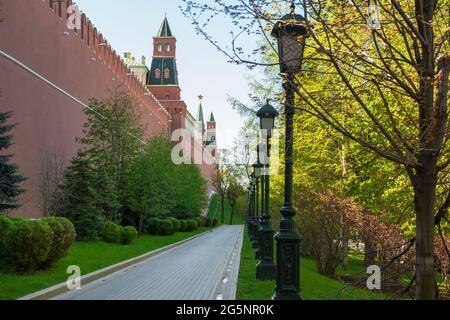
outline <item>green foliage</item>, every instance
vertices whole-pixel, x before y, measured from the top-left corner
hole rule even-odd
[[[126,226],[121,229],[121,233],[120,240],[121,244],[127,245],[133,243],[137,238],[138,234],[137,229],[131,226]]]
[[[147,225],[147,233],[151,234],[152,235],[157,235],[158,231],[158,226],[161,220],[157,218],[152,218],[148,220]]]
[[[102,237],[103,241],[110,243],[114,243],[119,242],[119,241],[121,237],[121,227],[115,223],[110,221],[108,221],[104,223],[102,231]]]
[[[219,221],[218,222],[218,218],[213,218],[212,221],[212,226],[217,226]]]
[[[197,217],[192,218],[197,221],[199,227],[204,226],[205,226],[205,218],[199,216]]]
[[[187,220],[183,220],[185,219],[181,220],[180,221],[180,227],[179,231],[184,232],[186,232],[188,228],[188,224]]]
[[[171,155],[173,145],[164,137],[158,136],[150,139],[142,154],[138,155],[131,164],[127,177],[126,198],[131,211],[138,219],[142,223],[145,219],[162,215],[173,214],[180,218],[187,215],[191,215],[200,212],[205,203],[204,196],[206,183],[196,165],[176,165],[172,162]]]
[[[19,184],[25,180],[25,178],[17,173],[17,166],[11,163],[12,155],[7,155],[4,153],[12,144],[13,136],[8,134],[8,132],[14,129],[16,125],[11,125],[7,124],[7,120],[11,117],[11,113],[7,112],[0,112],[0,213],[12,209],[20,207],[17,203],[17,197],[26,190],[20,188]]]
[[[43,267],[46,268],[52,265],[57,261],[67,255],[70,248],[75,241],[76,237],[76,233],[75,228],[71,222],[68,219],[60,217],[51,217],[43,219],[52,230],[53,234],[51,249],[46,260],[43,264]]]
[[[4,215],[0,214],[0,270],[4,269],[4,266],[6,258],[6,247],[5,245],[6,235],[9,231],[12,226],[13,222],[11,219]]]
[[[12,225],[8,230],[3,241],[5,250],[4,262],[2,267],[4,272],[30,273],[36,270],[46,262],[52,249],[53,237],[53,232],[49,225],[44,220],[34,220],[18,219],[13,221]]]
[[[187,225],[186,231],[188,231],[188,232],[196,230],[199,226],[197,221],[194,219],[188,219],[187,221],[186,219]]]
[[[203,218],[203,222],[202,226],[207,227],[209,227],[213,225],[213,218],[208,217],[204,217],[206,218]]]
[[[98,195],[97,205],[105,215],[106,219],[119,220],[118,209],[126,202],[123,198],[125,190],[126,174],[130,163],[141,150],[144,130],[141,126],[139,108],[131,96],[119,90],[111,92],[109,98],[102,100],[92,99],[89,104],[90,108],[85,109],[87,120],[84,126],[83,138],[77,140],[84,146],[87,146],[86,152],[98,171],[98,180],[94,187]]]
[[[98,195],[93,186],[96,184],[96,175],[95,171],[92,167],[92,162],[87,158],[85,153],[80,152],[74,158],[64,174],[64,180],[62,188],[62,205],[59,214],[68,219],[74,224],[76,231],[78,240],[91,240],[97,238],[103,222],[101,211],[97,206]]]
[[[161,220],[158,224],[158,235],[166,236],[171,235],[175,233],[174,226],[172,221],[168,219],[163,219],[165,220]]]
[[[178,232],[179,231],[181,227],[181,223],[180,220],[179,220],[175,218],[171,217],[172,218],[168,218],[173,224],[174,228],[174,232]]]

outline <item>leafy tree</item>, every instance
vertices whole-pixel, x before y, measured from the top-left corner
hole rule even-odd
[[[194,165],[181,164],[173,168],[173,173],[170,179],[174,190],[174,198],[175,202],[173,211],[171,212],[180,218],[188,216],[195,216],[199,214],[206,204],[205,194],[207,189],[206,182],[198,166]]]
[[[416,229],[415,236],[411,241],[416,243],[416,299],[433,299],[436,293],[434,262],[434,234],[436,229],[441,233],[442,226],[447,218],[450,204],[450,191],[448,187],[449,148],[448,113],[448,96],[450,68],[449,1],[418,0],[410,1],[376,1],[381,21],[374,23],[368,20],[366,10],[356,1],[305,0],[309,35],[301,78],[291,77],[286,78],[286,85],[295,90],[301,102],[296,104],[297,108],[323,122],[330,128],[376,156],[402,168],[402,174],[409,179],[409,188],[412,192]],[[272,41],[265,42],[246,56],[244,46],[238,46],[241,36],[258,34],[266,39],[271,39],[269,33],[275,21],[287,8],[273,1],[257,0],[206,3],[202,1],[183,0],[186,4],[184,10],[185,15],[191,18],[196,30],[221,51],[233,62],[246,64],[250,67],[277,65],[276,47]],[[209,12],[216,18],[221,13],[230,19],[236,29],[231,46],[221,46],[207,31],[207,27],[212,21]],[[252,60],[257,52],[274,58],[269,63]],[[205,22],[198,17],[209,19]]]
[[[117,208],[119,210],[118,201],[124,203],[123,196],[127,170],[129,165],[137,154],[141,151],[143,144],[143,135],[144,129],[141,123],[139,109],[135,101],[130,96],[119,89],[115,91],[111,92],[109,97],[104,100],[91,99],[89,108],[85,109],[87,120],[84,126],[83,137],[77,140],[85,147],[87,156],[91,159],[96,168],[98,168],[99,180],[97,192],[100,198],[101,206],[107,217],[115,220]],[[102,182],[107,182],[105,191]]]
[[[18,208],[20,206],[17,202],[17,197],[25,191],[18,185],[26,179],[18,173],[17,175],[17,166],[9,162],[11,161],[12,155],[5,155],[3,152],[11,146],[13,137],[7,133],[14,129],[15,125],[11,125],[7,124],[7,120],[11,117],[11,113],[7,112],[0,112],[0,152],[2,152],[0,156],[0,212]]]
[[[160,215],[169,213],[175,199],[171,197],[173,190],[173,183],[175,179],[171,179],[171,169],[175,169],[171,161],[171,145],[167,140],[162,137],[154,137],[149,140],[145,148],[143,153],[137,156],[132,163],[127,175],[126,186],[126,198],[129,206],[132,212],[138,219],[138,231],[141,235],[144,221],[147,217],[155,217]]]
[[[237,179],[235,175],[231,174],[230,174],[228,178],[229,184],[226,194],[226,199],[227,199],[229,203],[231,208],[230,225],[232,225],[237,202],[238,198],[242,195],[245,194],[243,187],[239,184]]]
[[[70,220],[76,228],[77,236],[78,240],[92,240],[98,237],[101,227],[103,221],[101,211],[98,207],[98,195],[95,189],[97,181],[96,173],[91,162],[84,152],[80,151],[72,160],[70,165],[66,170],[64,175],[63,184],[61,188],[62,192],[62,204],[58,214]]]
[[[226,169],[222,166],[223,167],[218,167],[216,171],[215,172],[213,179],[213,185],[215,189],[219,194],[221,198],[221,219],[222,223],[224,223],[224,219],[225,201],[228,188],[228,180],[227,180],[225,175]]]

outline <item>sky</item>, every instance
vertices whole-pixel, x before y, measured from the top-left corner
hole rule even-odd
[[[143,55],[147,57],[147,65],[150,65],[153,46],[152,37],[156,35],[166,13],[173,34],[177,39],[177,64],[179,75],[179,80],[182,91],[182,98],[187,104],[192,115],[197,116],[198,104],[198,98],[200,94],[204,96],[203,105],[205,118],[209,119],[210,113],[213,112],[217,123],[217,141],[219,149],[229,147],[243,124],[243,120],[231,107],[227,101],[228,94],[247,104],[249,90],[246,79],[249,71],[245,67],[229,64],[226,57],[215,49],[212,45],[196,33],[190,21],[182,15],[179,6],[183,4],[181,0],[77,0],[76,3],[108,41],[112,48],[123,56],[123,52],[131,52],[138,60]],[[216,33],[219,41],[229,44],[229,36],[225,26],[216,22],[212,27]]]

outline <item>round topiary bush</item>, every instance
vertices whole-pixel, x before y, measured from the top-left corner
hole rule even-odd
[[[174,229],[175,234],[176,232],[180,231],[181,225],[180,219],[179,221],[178,219],[171,217],[173,218],[169,218],[169,220],[173,223]]]
[[[148,220],[147,227],[147,233],[148,233],[152,235],[157,235],[158,233],[158,226],[161,220],[157,218],[152,218]]]
[[[182,219],[184,220],[179,220],[180,222],[180,227],[179,231],[184,232],[187,230],[188,225],[187,220],[186,220]]]
[[[52,246],[47,258],[43,263],[42,267],[46,268],[50,266],[62,257],[66,256],[70,248],[74,242],[76,237],[75,227],[73,225],[68,219],[60,217],[51,217],[43,219],[49,226],[53,232],[53,237]]]
[[[172,221],[168,219],[163,219],[165,220],[161,220],[158,225],[158,235],[162,235],[165,236],[174,234],[174,226]]]
[[[121,234],[121,227],[115,223],[111,221],[104,222],[102,236],[103,241],[110,243],[112,243],[119,242]]]
[[[47,259],[52,247],[53,239],[53,232],[49,225],[44,220],[36,220],[14,219],[12,224],[6,233],[3,244],[6,249],[4,264],[4,269],[8,272],[15,272],[20,274],[25,273],[30,273],[38,269]]]
[[[204,226],[204,219],[203,221],[202,217],[194,217],[193,220],[197,221],[198,226],[201,227],[199,226]]]
[[[120,242],[124,245],[133,243],[137,238],[138,234],[137,229],[131,226],[126,226],[128,227],[123,227],[121,230],[121,235]]]
[[[198,222],[194,219],[190,219],[188,221],[187,219],[187,224],[188,224],[186,232],[187,231],[193,231],[197,229],[198,227]]]

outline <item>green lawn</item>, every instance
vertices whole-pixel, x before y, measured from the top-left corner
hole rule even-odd
[[[211,201],[211,203],[208,212],[208,217],[210,217],[214,218],[214,217],[218,218],[219,222],[219,224],[222,224],[221,217],[221,197],[218,195],[214,195]],[[225,200],[224,220],[224,224],[230,224],[231,212],[231,208],[228,202],[228,201]],[[233,218],[233,225],[239,225],[244,223],[238,209],[237,208]]]
[[[16,299],[23,296],[46,288],[65,281],[69,275],[66,272],[67,267],[71,265],[78,265],[81,269],[83,275],[120,262],[177,242],[206,231],[211,228],[200,228],[193,232],[180,232],[168,237],[144,235],[134,243],[130,245],[111,244],[100,241],[84,242],[76,242],[72,247],[68,256],[62,259],[51,269],[37,272],[31,275],[18,276],[14,275],[6,275],[0,274],[0,300],[12,299]]]
[[[312,259],[301,257],[301,293],[302,299],[311,300],[350,300],[383,299],[379,293],[374,293],[364,289],[354,288],[350,288],[337,280],[320,275],[315,269],[315,265]],[[243,246],[241,254],[241,262],[238,283],[237,300],[265,300],[270,299],[274,292],[275,285],[275,281],[262,281],[256,280],[255,275],[256,266],[255,253],[251,246],[247,233],[245,233]],[[362,268],[351,259],[348,271],[353,270],[359,270]]]

